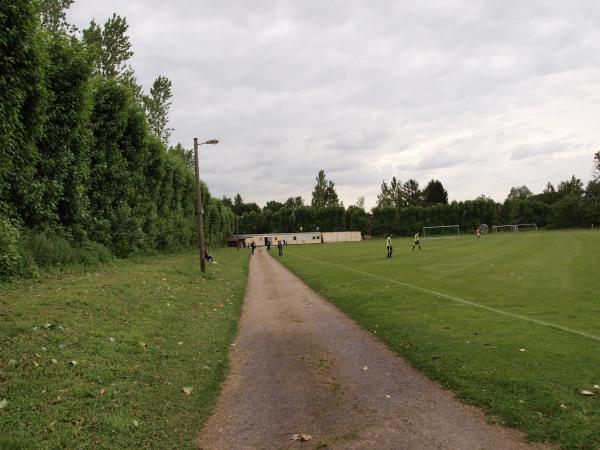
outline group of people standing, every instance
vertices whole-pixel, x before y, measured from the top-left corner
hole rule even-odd
[[[278,240],[277,245],[278,250],[278,254],[280,257],[283,256],[283,249],[284,243],[282,240]],[[257,246],[255,242],[256,241],[252,241],[251,246],[250,244],[252,255],[256,254],[255,253],[255,250]],[[269,252],[272,245],[270,240],[266,240],[266,244],[267,250]]]
[[[386,242],[387,256],[387,258],[391,258],[393,253],[393,247],[391,239],[391,235],[388,234]],[[420,236],[418,231],[414,236],[414,244],[412,248],[413,252],[417,246],[418,247],[420,252],[422,249],[420,245]]]

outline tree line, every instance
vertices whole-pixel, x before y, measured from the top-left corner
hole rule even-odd
[[[389,183],[384,181],[375,207],[367,212],[364,206],[364,197],[359,198],[356,204],[346,207],[339,201],[333,181],[328,181],[323,169],[318,174],[310,205],[305,204],[301,197],[290,197],[286,202],[270,201],[262,208],[255,203],[244,203],[239,193],[232,199],[224,197],[223,202],[235,212],[235,230],[241,234],[255,233],[292,232],[302,230],[344,231],[353,230],[372,235],[383,235],[388,233],[405,236],[413,234],[424,226],[459,225],[464,232],[473,230],[483,223],[490,225],[535,223],[540,227],[556,228],[587,227],[600,224],[600,151],[594,155],[593,178],[586,184],[574,176],[558,183],[556,187],[549,182],[542,192],[535,194],[526,186],[512,187],[504,202],[500,203],[482,195],[473,200],[448,202],[448,194],[441,181],[433,179],[421,190],[417,180],[411,179],[403,183],[394,176]]]
[[[195,215],[195,180],[189,152],[180,145],[168,149],[168,115],[172,92],[171,80],[159,75],[147,94],[138,82],[129,63],[132,53],[126,18],[114,15],[101,25],[93,21],[81,32],[67,22],[65,12],[74,0],[14,0],[0,5],[0,278],[33,270],[37,266],[66,263],[85,263],[91,259],[113,255],[123,257],[138,252],[181,249],[194,244],[197,237]],[[234,214],[202,184],[203,204],[208,245],[221,245],[233,230]]]

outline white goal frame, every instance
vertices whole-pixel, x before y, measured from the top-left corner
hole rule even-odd
[[[460,227],[459,225],[444,225],[440,226],[433,226],[423,227],[421,233],[421,238],[424,239],[426,238],[431,239],[454,238],[461,234]],[[443,228],[450,229],[455,229],[456,233],[452,235],[435,235],[427,234],[427,230],[440,229],[445,229]]]
[[[487,234],[489,232],[489,228],[487,224],[481,224],[479,228],[481,233],[483,234]]]
[[[517,231],[537,231],[538,229],[537,225],[534,223],[529,223],[525,224],[518,224],[517,227]]]
[[[517,232],[518,230],[518,225],[513,224],[511,225],[496,225],[491,227],[491,231],[494,233],[509,231],[510,232]]]

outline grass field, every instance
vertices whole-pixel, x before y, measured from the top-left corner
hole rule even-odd
[[[395,238],[393,259],[387,260],[384,240],[377,240],[360,243],[298,246],[288,247],[282,262],[364,327],[422,371],[455,391],[459,398],[479,406],[508,425],[524,430],[530,439],[558,443],[564,449],[600,449],[600,389],[593,387],[600,384],[600,231],[541,231],[529,233],[486,235],[478,242],[473,236],[423,241],[423,251],[411,252],[412,240]],[[581,390],[593,391],[595,395],[583,396]]]
[[[224,249],[213,251],[218,264],[208,265],[206,276],[199,276],[197,254],[148,257],[118,262],[89,273],[66,275],[35,282],[25,282],[0,289],[0,449],[139,448],[176,449],[195,448],[194,441],[211,410],[226,372],[228,351],[236,331],[246,282],[248,253]],[[182,388],[192,388],[188,395]]]

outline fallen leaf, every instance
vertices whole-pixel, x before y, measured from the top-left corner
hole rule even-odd
[[[190,396],[193,390],[193,388],[191,387],[184,387],[183,386],[182,391],[184,394]]]
[[[179,341],[177,345],[181,346],[183,343],[182,341]]]
[[[35,367],[39,367],[39,364],[35,361],[33,361],[33,363]]]
[[[526,350],[524,348],[520,348],[519,351],[523,352]]]
[[[592,387],[595,389],[600,389],[600,385],[596,384]]]
[[[293,434],[290,439],[291,439],[290,443],[297,441],[300,441],[305,442],[311,440],[313,437],[314,436],[302,433],[300,434]]]
[[[4,399],[0,400],[0,409],[1,409],[5,408],[8,404],[8,400],[7,399]]]
[[[69,361],[69,364],[73,366],[76,366],[77,364],[78,363],[74,360],[70,360],[72,361]]]
[[[53,360],[51,360],[53,364],[57,364],[58,362],[58,360],[53,358],[51,359]]]
[[[566,405],[562,404],[560,406],[561,409],[567,409]]]
[[[363,366],[362,369],[363,371],[367,371],[368,370],[368,366]]]
[[[389,395],[384,396],[389,399],[390,398],[392,397]]]
[[[593,396],[594,394],[594,392],[587,390],[581,390],[580,393],[581,395],[588,396]]]
[[[133,420],[133,424],[136,428],[137,427],[139,426],[139,422],[137,420]]]
[[[144,342],[140,341],[139,344],[141,347],[146,348],[147,346],[148,345]]]
[[[102,388],[103,389],[100,389],[99,393],[102,395],[106,393],[106,389]]]
[[[115,341],[116,340],[112,337],[110,337],[108,338],[109,342],[114,343]]]

